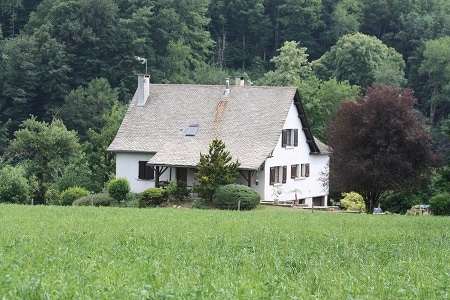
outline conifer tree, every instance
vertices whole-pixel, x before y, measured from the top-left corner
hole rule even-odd
[[[195,176],[198,183],[195,188],[201,198],[208,199],[210,202],[216,190],[219,186],[233,183],[238,176],[238,168],[240,164],[238,161],[232,162],[232,157],[229,152],[225,150],[225,143],[218,139],[214,139],[210,145],[208,154],[200,154],[200,160],[197,166],[197,171],[195,172]]]

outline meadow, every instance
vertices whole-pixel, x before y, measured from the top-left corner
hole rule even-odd
[[[157,208],[151,209],[119,208],[0,205],[0,298],[5,299],[449,299],[450,288],[450,217],[349,214],[260,207],[248,212],[188,209]]]

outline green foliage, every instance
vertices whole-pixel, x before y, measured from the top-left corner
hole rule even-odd
[[[339,81],[348,80],[350,84],[365,87],[372,85],[374,83],[384,83],[390,85],[401,85],[405,83],[404,78],[404,73],[405,63],[400,53],[384,44],[378,38],[358,33],[346,35],[340,38],[334,46],[319,59],[313,62],[313,69],[315,74],[322,79],[327,80],[334,77]]]
[[[446,192],[444,192],[433,196],[430,200],[430,205],[433,215],[450,215],[450,193]]]
[[[258,192],[251,188],[247,186],[238,184],[229,184],[218,187],[214,195],[213,204],[217,207],[221,209],[234,210],[240,209],[241,210],[251,210],[255,208],[260,202],[260,196]]]
[[[305,47],[298,47],[300,43],[293,41],[285,42],[279,50],[279,55],[270,60],[275,66],[275,70],[267,72],[259,82],[261,85],[284,86],[298,86],[301,80],[307,78],[311,72],[311,65],[308,61],[308,55]]]
[[[359,194],[355,192],[351,192],[347,193],[342,193],[343,198],[340,200],[341,206],[347,210],[350,210],[365,211],[365,205],[363,197]]]
[[[446,107],[450,101],[449,91],[450,93],[450,36],[446,36],[435,40],[431,40],[426,42],[423,54],[424,58],[419,69],[419,74],[423,74],[427,75],[427,82],[430,92],[428,96],[429,101],[431,104],[430,119],[434,124],[436,110],[442,107]]]
[[[60,203],[60,193],[58,190],[51,188],[50,188],[46,191],[45,196],[45,204],[50,205],[59,205]]]
[[[15,139],[11,141],[8,149],[6,155],[10,160],[10,162],[17,162],[22,163],[25,168],[28,177],[35,176],[38,183],[38,189],[33,203],[42,204],[45,200],[45,192],[48,186],[54,182],[54,181],[72,160],[77,159],[81,154],[81,148],[78,142],[78,137],[74,131],[68,131],[61,120],[55,119],[50,123],[37,121],[35,116],[33,116],[21,123],[21,128],[14,133]]]
[[[118,202],[123,201],[126,199],[127,195],[130,191],[130,185],[128,179],[124,178],[116,178],[111,180],[110,180],[107,185],[106,189],[109,195]]]
[[[14,167],[9,165],[7,165],[0,170],[0,203],[9,203],[30,204],[35,191],[37,188],[37,184],[33,177],[27,180],[25,169],[21,166]]]
[[[310,76],[310,77],[300,82],[299,88],[303,104],[307,114],[309,124],[315,137],[324,142],[327,141],[325,133],[327,124],[335,119],[338,113],[340,103],[345,100],[353,101],[360,93],[360,87],[355,85],[351,85],[346,81],[338,82],[335,78],[325,81],[319,79],[315,76]]]
[[[175,199],[177,201],[181,201],[185,199],[189,194],[189,192],[187,188],[187,183],[183,181],[179,180],[174,180],[170,181],[166,188],[168,196]]]
[[[59,114],[69,129],[74,130],[78,132],[82,141],[87,139],[87,133],[89,129],[96,131],[100,131],[105,124],[104,115],[111,111],[112,106],[118,101],[118,92],[112,89],[107,79],[103,78],[96,78],[91,81],[86,88],[81,86],[74,90],[66,97],[65,102],[59,112]]]
[[[54,177],[54,182],[51,186],[57,187],[58,190],[62,191],[68,188],[73,186],[77,186],[82,187],[88,190],[94,190],[95,186],[91,180],[92,174],[89,164],[83,152],[78,156],[73,158],[64,168],[59,174]]]
[[[219,186],[233,183],[238,176],[238,168],[240,164],[238,161],[232,162],[232,158],[229,152],[225,150],[225,143],[215,138],[210,145],[209,152],[208,154],[200,154],[200,160],[197,165],[197,169],[195,173],[195,177],[198,182],[194,188],[197,193],[198,191],[199,196],[210,201],[211,201],[216,190]]]
[[[87,159],[90,167],[92,188],[91,189],[97,192],[101,191],[105,183],[110,179],[111,175],[115,173],[115,155],[112,153],[107,151],[107,148],[113,140],[122,121],[126,111],[126,105],[121,104],[117,101],[116,101],[109,112],[105,113],[103,116],[104,125],[100,131],[100,132],[90,129],[87,131],[88,139],[83,145],[84,150],[87,155]]]
[[[111,206],[117,202],[111,197],[106,193],[101,193],[97,194],[90,194],[90,195],[79,198],[72,203],[73,206]]]
[[[157,188],[150,188],[142,192],[139,196],[139,207],[142,208],[156,206],[161,204],[165,201],[167,196],[167,192],[165,189]]]
[[[60,195],[60,204],[63,205],[72,205],[73,202],[78,199],[82,197],[84,197],[90,195],[89,191],[81,187],[77,187],[75,186],[67,189],[63,191]]]

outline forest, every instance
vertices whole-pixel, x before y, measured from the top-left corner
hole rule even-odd
[[[432,134],[433,149],[444,161],[427,184],[406,193],[392,195],[389,206],[393,211],[399,211],[438,192],[450,191],[446,184],[448,136],[448,124],[450,109],[450,4],[448,0],[149,0],[0,0],[0,175],[0,179],[27,180],[29,189],[25,192],[38,203],[44,203],[52,192],[60,192],[73,184],[99,192],[114,173],[114,155],[105,151],[114,136],[136,87],[137,74],[149,72],[152,83],[224,84],[225,78],[241,75],[252,85],[285,85],[298,87],[314,134],[327,143],[326,127],[336,116],[341,101],[354,99],[373,84],[385,84],[412,89],[416,101],[414,109],[426,118]]]

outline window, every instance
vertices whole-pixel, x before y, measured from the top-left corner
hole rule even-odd
[[[195,125],[190,125],[187,131],[186,136],[195,136],[198,128],[198,124],[193,124]]]
[[[300,177],[299,174],[299,169],[300,169],[298,164],[294,164],[296,165],[291,165],[291,179],[297,178]]]
[[[154,169],[152,166],[148,166],[147,163],[147,161],[139,161],[139,169],[138,178],[141,179],[147,180],[154,179]]]
[[[301,164],[301,172],[300,176],[303,177],[309,177],[310,169],[310,164],[308,163],[304,164]]]
[[[282,147],[293,146],[295,147],[298,146],[298,129],[283,129],[282,132]]]
[[[287,166],[277,166],[275,167],[271,167],[270,170],[270,185],[273,185],[277,183],[286,183],[287,173]]]
[[[310,169],[310,164],[308,163],[304,164],[298,165],[300,164],[291,165],[291,177],[292,179],[304,177],[309,177]]]

